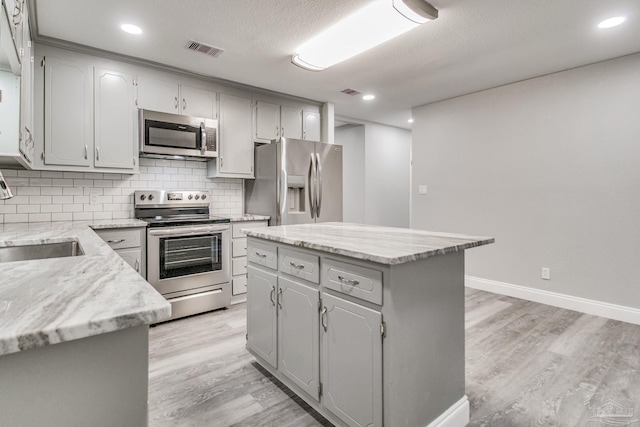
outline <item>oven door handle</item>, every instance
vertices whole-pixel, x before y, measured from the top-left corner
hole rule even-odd
[[[172,229],[151,229],[148,231],[151,236],[166,237],[171,237],[186,236],[196,234],[215,232],[225,231],[229,231],[229,226],[204,226],[202,227],[195,227],[181,228],[178,230],[174,228]]]

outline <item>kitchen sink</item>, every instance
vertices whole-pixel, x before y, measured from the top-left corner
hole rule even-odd
[[[7,262],[66,257],[84,255],[84,252],[77,241],[66,241],[64,242],[35,244],[0,247],[0,262]]]

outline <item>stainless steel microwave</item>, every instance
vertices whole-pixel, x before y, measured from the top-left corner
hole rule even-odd
[[[218,124],[216,120],[172,114],[140,109],[139,114],[140,138],[140,153],[143,157],[166,158],[186,158],[200,160],[207,160],[218,156],[218,146],[217,142],[218,132]]]

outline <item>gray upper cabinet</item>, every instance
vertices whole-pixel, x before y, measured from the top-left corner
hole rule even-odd
[[[281,136],[283,137],[297,139],[302,139],[302,111],[303,110],[286,106],[281,106],[281,113],[280,121],[281,127]]]
[[[249,99],[225,93],[220,93],[219,98],[220,111],[219,128],[219,157],[208,162],[208,178],[218,177],[254,178],[253,170],[254,159],[252,133],[253,125],[253,112],[252,101]]]
[[[281,136],[280,129],[280,105],[273,104],[268,102],[260,101],[256,101],[256,140],[261,140],[265,142],[268,142]]]
[[[217,93],[212,91],[181,85],[180,88],[180,102],[181,114],[196,117],[211,119],[218,119],[217,97]]]
[[[94,72],[95,114],[94,124],[95,160],[95,167],[132,169],[135,165],[137,156],[136,143],[137,118],[136,114],[134,88],[134,77],[128,74],[96,68]]]
[[[86,63],[78,62],[48,56],[43,60],[44,72],[44,164],[49,165],[82,166],[89,167],[92,163],[91,156],[93,152],[93,120],[92,74],[92,69]]]
[[[302,135],[302,139],[311,141],[320,142],[321,140],[321,116],[319,112],[307,111],[303,111]]]
[[[186,85],[181,85],[176,82],[153,79],[145,76],[140,76],[138,84],[138,106],[145,109],[168,113],[179,114],[212,119],[216,119],[218,115],[217,100],[217,96],[216,92],[204,89],[197,88]]]
[[[180,114],[180,102],[179,83],[153,79],[141,76],[138,83],[138,107],[140,108],[167,113]]]

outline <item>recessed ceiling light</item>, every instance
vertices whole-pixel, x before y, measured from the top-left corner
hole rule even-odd
[[[375,99],[375,95],[369,94],[365,95],[364,95],[362,99],[365,100],[371,100]]]
[[[598,26],[600,28],[611,28],[619,25],[623,23],[626,19],[626,17],[620,16],[616,17],[613,17],[605,20],[599,23]]]
[[[413,123],[414,121],[411,117],[409,120],[408,118],[408,123]]]
[[[131,34],[141,34],[142,32],[141,28],[135,25],[129,24],[122,24],[120,28],[124,31]]]

